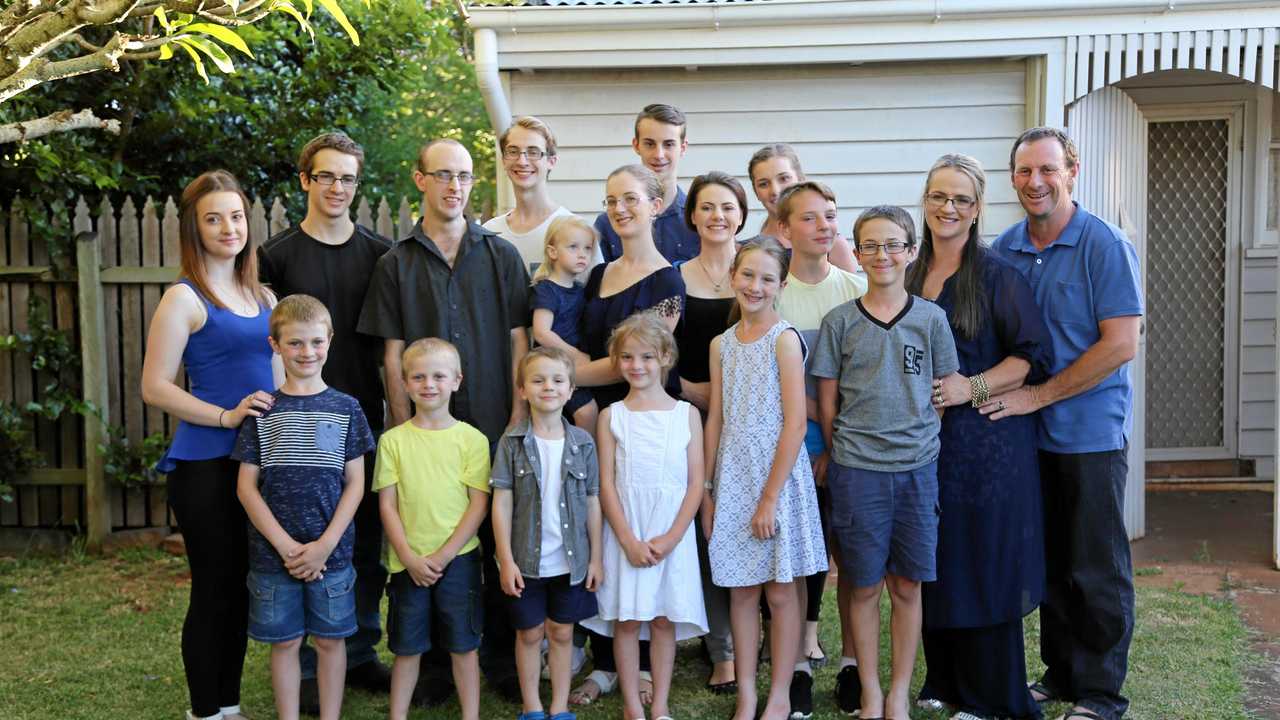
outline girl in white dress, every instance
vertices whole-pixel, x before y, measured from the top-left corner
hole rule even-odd
[[[655,720],[670,720],[669,696],[677,641],[706,634],[707,628],[696,545],[692,523],[703,497],[703,452],[700,414],[691,404],[673,399],[663,388],[664,377],[676,362],[675,340],[666,326],[653,313],[641,312],[618,324],[609,340],[610,359],[631,388],[624,399],[609,406],[600,415],[597,434],[600,463],[600,501],[607,522],[603,545],[604,578],[597,592],[599,615],[581,623],[590,629],[613,638],[626,719],[645,719],[639,691],[639,640],[650,639],[653,694],[651,709]]]
[[[799,651],[806,577],[828,568],[812,472],[807,455],[801,452],[806,426],[803,343],[797,331],[780,317],[774,304],[788,270],[784,249],[770,237],[747,242],[735,257],[731,277],[741,319],[712,342],[710,352],[711,389],[705,445],[710,464],[702,516],[714,584],[730,588],[738,697],[734,720],[753,720],[757,709],[756,676],[760,594],[763,590],[772,615],[771,634],[772,675],[769,695],[761,719],[778,720],[813,712],[807,708],[791,708],[789,692]]]

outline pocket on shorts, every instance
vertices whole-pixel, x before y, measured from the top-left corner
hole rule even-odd
[[[258,625],[271,625],[274,621],[275,587],[268,583],[258,580],[251,572],[246,581],[247,588],[250,595],[249,616],[251,622]]]
[[[336,576],[331,575],[324,580],[327,599],[327,614],[330,621],[336,623],[340,622],[354,615],[355,611],[355,598],[354,587],[356,575],[349,567],[346,572],[340,573]]]

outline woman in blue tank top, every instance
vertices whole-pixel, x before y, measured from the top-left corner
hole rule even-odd
[[[238,464],[230,459],[238,427],[247,416],[259,416],[271,406],[278,375],[267,340],[269,315],[274,299],[258,280],[256,244],[250,236],[247,221],[248,201],[235,178],[224,170],[203,173],[184,189],[180,202],[181,273],[179,282],[166,291],[152,318],[144,361],[141,391],[146,403],[180,419],[169,450],[157,468],[168,474],[168,500],[184,537],[192,581],[189,606],[182,633],[182,652],[191,705],[186,717],[240,720],[240,681],[247,641],[247,520],[236,494]],[[174,382],[180,368],[185,366],[191,392]]]

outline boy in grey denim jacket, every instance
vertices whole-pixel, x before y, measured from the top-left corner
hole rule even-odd
[[[571,677],[570,658],[574,624],[598,613],[594,593],[602,575],[601,547],[602,515],[598,499],[599,473],[595,444],[587,432],[571,424],[561,413],[574,390],[574,367],[571,357],[557,348],[539,347],[526,354],[517,368],[517,390],[530,407],[529,418],[505,433],[499,441],[491,474],[493,491],[492,522],[503,591],[510,596],[511,622],[517,633],[515,652],[523,705],[519,720],[572,720],[575,716],[567,710]],[[548,663],[552,687],[549,717],[543,710],[539,694],[540,651],[544,633],[549,639]]]

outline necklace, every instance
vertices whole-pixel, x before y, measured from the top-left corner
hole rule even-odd
[[[716,293],[721,293],[724,283],[728,282],[730,276],[730,272],[726,272],[722,282],[717,282],[712,277],[704,263],[700,254],[696,259],[696,261],[706,277],[713,287]]]

